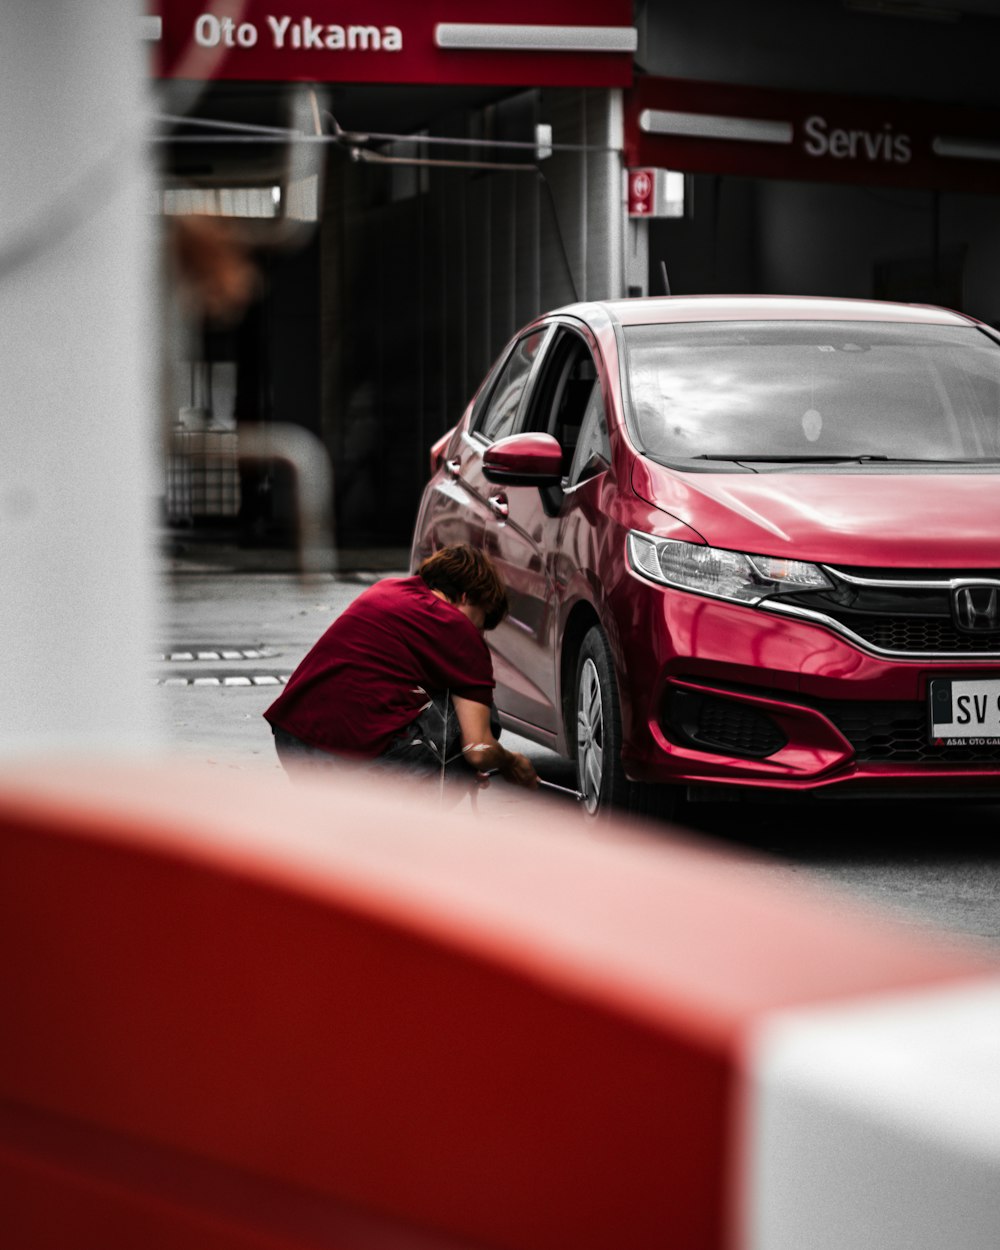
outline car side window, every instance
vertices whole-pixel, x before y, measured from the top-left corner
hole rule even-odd
[[[563,470],[567,486],[572,486],[610,463],[610,445],[597,366],[589,346],[578,334],[567,330],[550,351],[544,369],[544,375],[536,389],[537,394],[530,422],[532,428],[552,434],[563,448]]]
[[[606,418],[600,386],[596,384],[591,392],[567,477],[567,488],[577,485],[581,481],[602,471],[611,464],[611,451]]]
[[[525,336],[518,342],[498,377],[487,405],[476,421],[474,432],[491,442],[515,432],[515,422],[523,393],[539,350],[548,332],[548,326]]]

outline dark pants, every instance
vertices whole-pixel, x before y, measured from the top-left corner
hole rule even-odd
[[[461,731],[450,694],[434,695],[432,703],[375,759],[360,761],[361,768],[376,770],[395,770],[411,776],[432,779],[444,776],[447,780],[472,781],[472,771],[465,762],[461,748]],[[347,758],[313,747],[281,729],[273,726],[275,746],[280,761],[287,771],[300,771],[304,768],[322,771],[335,770],[350,762]],[[499,738],[500,726],[496,711],[491,709],[491,730]]]
[[[291,775],[307,770],[312,771],[333,771],[344,768],[348,761],[344,758],[312,746],[279,727],[272,726],[275,748],[281,765]]]

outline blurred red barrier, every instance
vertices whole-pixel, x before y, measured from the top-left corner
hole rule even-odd
[[[0,777],[0,995],[0,1224],[11,1247],[335,1247],[342,1249],[492,1246],[541,1250],[668,1246],[694,1250],[731,1244],[738,1205],[741,1044],[754,1020],[775,1008],[958,979],[982,970],[976,959],[766,878],[750,861],[663,836],[583,833],[575,817],[538,804],[538,829],[505,827],[420,805],[410,793],[337,786],[288,788],[283,782],[123,764],[22,769]]]

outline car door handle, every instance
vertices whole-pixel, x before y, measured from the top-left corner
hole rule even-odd
[[[502,495],[491,496],[488,500],[488,505],[495,515],[501,520],[507,520],[509,513],[509,508],[506,496]]]
[[[445,461],[444,467],[449,475],[455,477],[459,477],[461,466],[461,462],[458,458],[454,458]]]

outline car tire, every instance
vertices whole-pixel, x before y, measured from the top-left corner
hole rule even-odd
[[[584,637],[577,661],[572,737],[576,747],[577,785],[584,796],[582,806],[589,819],[602,819],[617,811],[637,816],[668,818],[674,814],[677,802],[677,789],[671,786],[634,783],[626,777],[621,759],[622,736],[620,703],[610,648],[601,628],[593,626]]]

